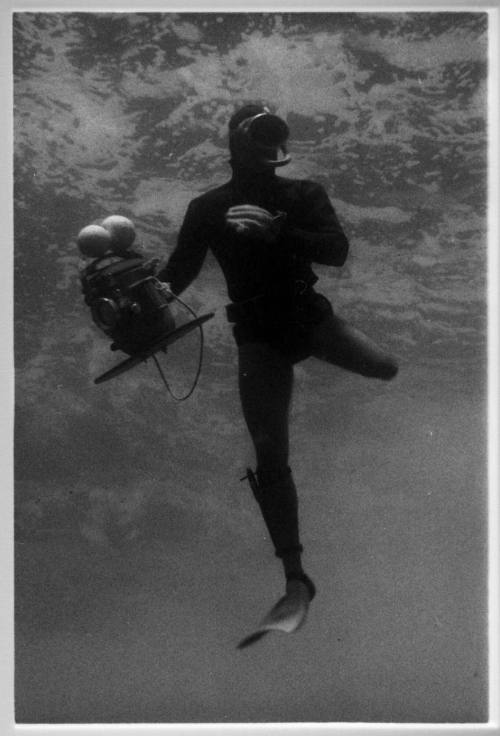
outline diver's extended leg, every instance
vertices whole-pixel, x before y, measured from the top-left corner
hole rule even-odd
[[[287,583],[287,591],[290,592],[297,581],[302,582],[306,587],[311,601],[315,594],[315,587],[311,579],[304,573],[301,560],[302,546],[300,542],[298,516],[298,497],[296,487],[289,467],[285,471],[278,473],[259,471],[255,474],[248,468],[247,476],[255,498],[259,506],[275,549],[276,555],[282,560]]]
[[[313,356],[339,366],[345,369],[365,376],[388,380],[392,379],[398,372],[398,365],[394,358],[359,330],[351,326],[343,319],[336,315],[332,315],[324,320],[313,329]]]
[[[239,387],[243,414],[255,447],[258,470],[277,472],[288,468],[289,444],[288,422],[293,383],[293,366],[285,357],[265,343],[250,342],[240,345],[238,350],[239,364]]]
[[[288,417],[293,385],[293,367],[289,360],[264,343],[246,343],[239,346],[239,384],[243,413],[255,447],[257,462],[257,474],[249,474],[249,480],[278,557],[282,560],[287,580],[305,578],[301,561],[302,548],[299,537],[298,508],[297,492],[288,463],[289,449]]]

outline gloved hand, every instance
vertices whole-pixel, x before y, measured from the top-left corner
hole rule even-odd
[[[279,234],[282,226],[286,217],[285,213],[280,212],[275,217],[267,210],[258,206],[246,204],[234,206],[228,209],[225,216],[227,225],[233,229],[239,234],[254,237],[259,237],[268,242],[274,242]]]

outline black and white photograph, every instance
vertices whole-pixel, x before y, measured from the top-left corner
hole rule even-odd
[[[492,723],[492,546],[491,373],[491,233],[493,44],[497,15],[487,8],[335,10],[188,10],[17,10],[12,14],[13,180],[13,623],[14,717],[16,725],[163,724],[257,727],[266,735],[277,725],[348,727],[363,724],[469,725],[479,733]]]

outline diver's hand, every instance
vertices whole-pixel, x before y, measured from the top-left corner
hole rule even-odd
[[[286,215],[280,212],[277,216],[274,216],[266,209],[253,205],[236,205],[228,209],[225,216],[226,224],[233,229],[239,234],[254,237],[259,237],[269,242],[274,242],[279,234]]]

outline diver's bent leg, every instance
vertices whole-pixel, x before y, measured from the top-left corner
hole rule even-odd
[[[324,320],[313,329],[313,356],[367,377],[373,377],[388,380],[394,378],[398,371],[398,366],[395,359],[359,330],[347,324],[347,322],[335,315]]]
[[[299,537],[298,506],[297,491],[288,465],[289,447],[288,418],[293,382],[293,367],[289,360],[264,343],[245,343],[239,346],[239,386],[243,412],[255,448],[257,463],[257,474],[249,473],[249,480],[277,555],[282,561],[287,580],[298,579],[304,581],[305,575],[302,568],[301,557],[302,548]],[[311,597],[311,583],[307,577]]]

